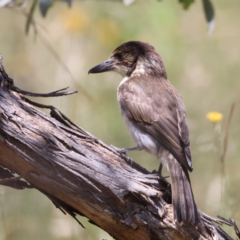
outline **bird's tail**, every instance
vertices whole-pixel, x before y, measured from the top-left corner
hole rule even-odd
[[[168,166],[172,184],[172,199],[173,211],[174,219],[180,224],[192,224],[192,225],[197,227],[200,222],[199,216],[192,191],[188,170],[183,166],[181,166],[179,162],[172,156],[168,159]]]

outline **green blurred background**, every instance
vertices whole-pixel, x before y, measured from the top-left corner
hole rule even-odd
[[[116,97],[116,89],[121,79],[119,75],[112,73],[93,75],[87,75],[89,69],[107,58],[118,45],[129,40],[138,40],[151,43],[163,58],[169,79],[181,94],[186,105],[190,136],[194,170],[191,177],[194,194],[199,209],[212,216],[220,215],[229,218],[233,218],[240,226],[240,159],[240,128],[239,124],[240,114],[239,108],[240,74],[240,0],[222,0],[214,1],[216,16],[216,26],[210,37],[206,35],[207,26],[200,1],[197,1],[185,12],[176,0],[158,2],[152,0],[147,2],[139,1],[128,7],[118,2],[96,1],[74,2],[73,7],[69,10],[64,3],[57,3],[50,9],[46,18],[42,18],[38,10],[34,16],[40,33],[35,36],[32,29],[27,37],[24,32],[26,17],[15,9],[0,9],[0,51],[3,55],[5,68],[10,77],[14,79],[15,85],[25,90],[36,92],[48,92],[68,86],[72,89],[78,89],[79,93],[71,96],[52,99],[37,99],[37,101],[54,105],[75,122],[105,142],[120,147],[135,146],[121,118]],[[82,228],[69,216],[62,215],[45,196],[34,190],[19,191],[0,186],[0,240],[81,239],[87,240],[112,239],[107,233],[88,223],[86,218],[79,217],[87,229]],[[219,143],[223,137],[232,103],[236,103],[229,133],[228,146],[225,162],[225,176],[222,180],[219,153],[222,149]],[[156,169],[160,163],[157,159],[144,152],[129,153],[134,160],[150,170]],[[206,118],[206,113],[219,110],[223,115],[220,134],[216,130],[216,126]],[[71,78],[43,42],[43,37],[54,48],[70,70],[76,81]],[[80,85],[88,92],[92,99],[86,98],[81,90]],[[234,236],[232,228],[223,228],[229,233]]]

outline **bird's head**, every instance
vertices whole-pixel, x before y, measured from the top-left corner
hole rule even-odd
[[[109,59],[98,65],[90,69],[88,73],[99,73],[103,72],[112,71],[116,72],[123,76],[123,77],[128,76],[128,77],[134,74],[156,75],[160,75],[166,78],[166,72],[162,60],[160,56],[150,44],[137,41],[131,41],[123,44],[116,48],[110,56]]]

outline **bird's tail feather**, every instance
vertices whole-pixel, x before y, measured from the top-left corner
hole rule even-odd
[[[183,166],[181,166],[179,162],[172,156],[168,159],[168,166],[171,179],[172,183],[172,199],[173,211],[174,219],[180,224],[191,224],[197,227],[200,221],[198,212],[192,191],[189,175],[187,169]]]

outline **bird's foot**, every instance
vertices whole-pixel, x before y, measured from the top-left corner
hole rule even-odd
[[[126,154],[127,150],[126,148],[119,148],[113,145],[110,145],[111,149],[112,148],[117,152],[122,154]]]
[[[165,180],[166,180],[166,178],[170,177],[168,176],[163,176],[162,173],[162,168],[163,166],[161,162],[158,169],[159,170],[153,170],[152,173],[158,175],[159,179],[160,181],[160,179]]]
[[[157,173],[158,171],[159,176],[162,177],[162,168],[163,166],[161,162],[159,166]]]
[[[132,159],[131,157],[130,157],[126,154],[128,150],[128,148],[119,148],[115,146],[111,145],[110,145],[114,150],[120,154],[122,158],[124,158],[125,161],[131,165],[132,165],[133,160]]]
[[[155,168],[152,172],[152,173],[157,174],[160,178],[164,177],[162,175],[162,163],[160,163],[158,170],[155,170]]]
[[[126,154],[122,155],[121,155],[128,164],[132,165],[133,161],[131,157],[130,157]]]

